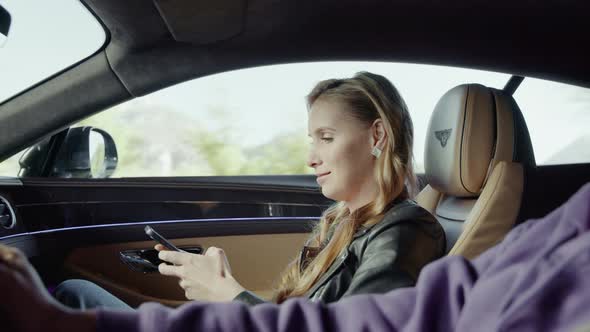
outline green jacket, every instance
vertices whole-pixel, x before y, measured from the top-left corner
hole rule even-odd
[[[445,255],[446,247],[445,235],[442,227],[430,213],[409,199],[394,205],[384,216],[382,221],[369,227],[361,228],[354,236],[351,242],[314,286],[304,295],[311,300],[327,303],[336,301],[343,297],[357,294],[378,293],[384,293],[396,288],[409,287],[414,285],[421,269],[430,262]],[[268,302],[245,290],[234,299],[253,305]]]

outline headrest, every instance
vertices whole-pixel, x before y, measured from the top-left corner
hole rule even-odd
[[[535,164],[529,134],[517,104],[512,97],[500,90],[493,89],[477,84],[465,84],[453,88],[443,95],[436,105],[429,123],[425,149],[425,173],[430,185],[438,191],[457,197],[477,197],[484,186],[488,176],[499,161],[522,162],[529,164]]]

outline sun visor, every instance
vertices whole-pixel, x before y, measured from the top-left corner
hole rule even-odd
[[[247,3],[246,0],[217,0],[213,1],[197,0],[153,0],[174,39],[180,42],[185,42],[195,44],[208,44],[225,40],[235,36],[244,30]]]

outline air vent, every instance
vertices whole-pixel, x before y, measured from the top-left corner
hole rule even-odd
[[[16,222],[16,220],[14,212],[12,208],[8,202],[4,197],[0,196],[0,225],[2,228],[9,229],[13,228]]]

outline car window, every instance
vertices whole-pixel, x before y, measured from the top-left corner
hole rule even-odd
[[[384,75],[394,83],[408,104],[414,125],[416,172],[422,173],[425,137],[430,115],[438,99],[449,89],[459,84],[477,82],[491,87],[502,88],[510,76],[506,74],[447,67],[411,64],[367,62],[322,62],[266,66],[233,71],[191,80],[124,103],[79,122],[74,126],[92,126],[105,130],[114,138],[118,152],[118,165],[111,177],[194,176],[235,175],[281,175],[314,173],[306,165],[309,140],[307,136],[307,115],[305,96],[319,80],[337,77],[349,77],[360,71],[370,71]],[[18,174],[17,156],[7,162],[17,169],[10,170],[10,166],[0,167],[0,175]]]
[[[260,67],[224,73],[189,81],[128,102],[79,123],[104,129],[112,135],[119,149],[119,165],[112,177],[158,176],[264,175],[313,173],[306,165],[308,144],[305,96],[318,81],[334,77],[349,77],[361,70],[371,71],[385,75],[396,85],[409,105],[414,122],[416,140],[415,155],[417,172],[423,172],[423,148],[429,116],[435,104],[443,93],[455,85],[467,82],[480,82],[496,87],[504,85],[509,76],[502,74],[432,66],[387,63],[336,62],[332,63],[306,63]]]
[[[0,0],[2,7],[9,11],[12,18],[12,22],[9,33],[5,42],[0,49],[0,103],[85,58],[97,51],[105,43],[105,33],[103,28],[89,11],[77,0],[60,0],[44,1],[22,0]]]
[[[25,149],[0,163],[0,176],[9,177],[14,177],[18,176],[19,170],[20,170],[19,161],[21,157],[27,149]]]
[[[537,164],[542,165],[583,163],[590,163],[590,89],[532,78],[525,78],[514,96],[521,109],[529,130]]]

